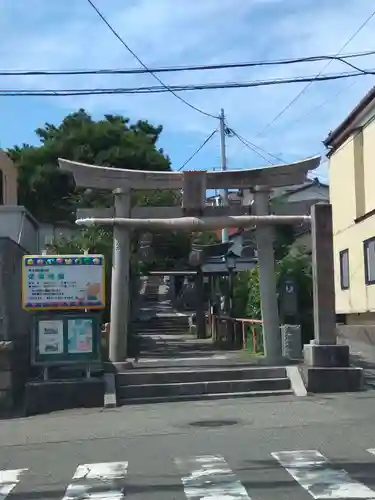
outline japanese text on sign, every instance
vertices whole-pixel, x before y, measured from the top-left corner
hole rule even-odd
[[[102,255],[70,255],[66,256],[24,256],[22,266],[22,303],[24,308],[28,310],[63,309],[84,309],[88,308],[99,309],[105,307],[104,272],[104,259]]]

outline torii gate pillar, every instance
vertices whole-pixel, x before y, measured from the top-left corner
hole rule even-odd
[[[113,246],[112,269],[111,298],[109,348],[109,359],[112,363],[123,362],[127,356],[128,329],[129,323],[128,319],[129,305],[129,274],[130,252],[130,235],[127,229],[114,224],[113,231]],[[125,189],[116,189],[114,192],[114,197],[115,217],[129,218],[130,214],[130,191]]]
[[[259,268],[259,274],[261,302],[261,310],[263,323],[264,341],[264,348],[265,354],[269,361],[278,360],[281,358],[281,341],[277,292],[277,287],[275,269],[275,262],[273,244],[273,229],[270,225],[262,227],[257,227],[255,232],[256,238]],[[256,215],[261,216],[269,215],[269,198],[270,188],[263,186],[259,186],[254,190],[255,208]]]

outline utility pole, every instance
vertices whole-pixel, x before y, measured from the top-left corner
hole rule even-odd
[[[225,120],[224,109],[221,109],[220,118],[220,134],[221,156],[221,171],[227,171],[226,147],[225,142]],[[228,205],[228,189],[223,189],[221,195],[222,203],[223,207]],[[228,242],[228,228],[222,228],[222,242]]]
[[[227,168],[226,148],[225,137],[225,118],[224,109],[221,109],[220,116],[220,135],[221,157],[221,170],[226,172]],[[223,307],[225,314],[231,315],[230,306],[231,301],[230,298],[230,289],[229,285],[231,282],[231,278],[228,273],[228,278],[227,283],[228,287],[226,293],[222,296],[221,301],[221,306]],[[228,206],[228,189],[224,188],[221,193],[221,202],[222,206]],[[228,228],[222,228],[222,242],[229,242]]]

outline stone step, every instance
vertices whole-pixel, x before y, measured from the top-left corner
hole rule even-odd
[[[132,323],[133,327],[141,329],[167,329],[179,327],[186,327],[190,326],[188,320],[184,321],[164,321],[166,322],[160,321],[146,321],[142,322],[142,321]]]
[[[194,401],[217,400],[233,398],[247,398],[277,396],[286,396],[293,395],[293,391],[289,389],[285,390],[262,391],[240,392],[207,394],[196,394],[160,397],[147,397],[118,399],[118,405],[122,406],[126,405],[153,404],[153,403]]]
[[[175,383],[220,381],[263,379],[279,379],[287,377],[285,367],[266,367],[252,368],[244,367],[230,368],[224,367],[220,369],[182,370],[139,371],[141,370],[123,372],[117,374],[117,386],[134,385],[162,384]]]
[[[139,333],[149,333],[162,334],[175,333],[173,332],[180,333],[189,333],[189,328],[186,326],[164,327],[156,327],[152,328],[146,327],[141,327],[137,326],[134,328],[133,326],[133,331]]]
[[[270,391],[291,390],[290,382],[288,378],[269,378],[264,379],[225,380],[204,381],[196,382],[173,383],[136,385],[118,386],[118,399],[123,400],[129,398],[145,398],[168,397],[215,394],[223,394]]]
[[[159,322],[149,321],[140,321],[138,322],[134,322],[131,324],[135,327],[144,328],[146,327],[151,328],[172,328],[188,326],[190,322],[186,321]]]
[[[131,330],[137,334],[163,335],[174,334],[189,334],[189,328],[185,326],[180,326],[182,327],[170,328],[142,328],[136,327],[138,328],[134,328]]]

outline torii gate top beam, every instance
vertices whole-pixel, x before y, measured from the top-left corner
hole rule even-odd
[[[82,187],[114,190],[118,188],[123,189],[143,190],[170,189],[180,190],[183,186],[184,172],[162,172],[133,170],[91,165],[64,159],[58,159],[60,169],[72,172],[77,186]],[[237,189],[258,186],[280,187],[288,185],[299,184],[305,182],[308,171],[314,170],[320,165],[321,156],[316,156],[293,163],[278,166],[254,169],[217,172],[206,171],[206,189]]]

